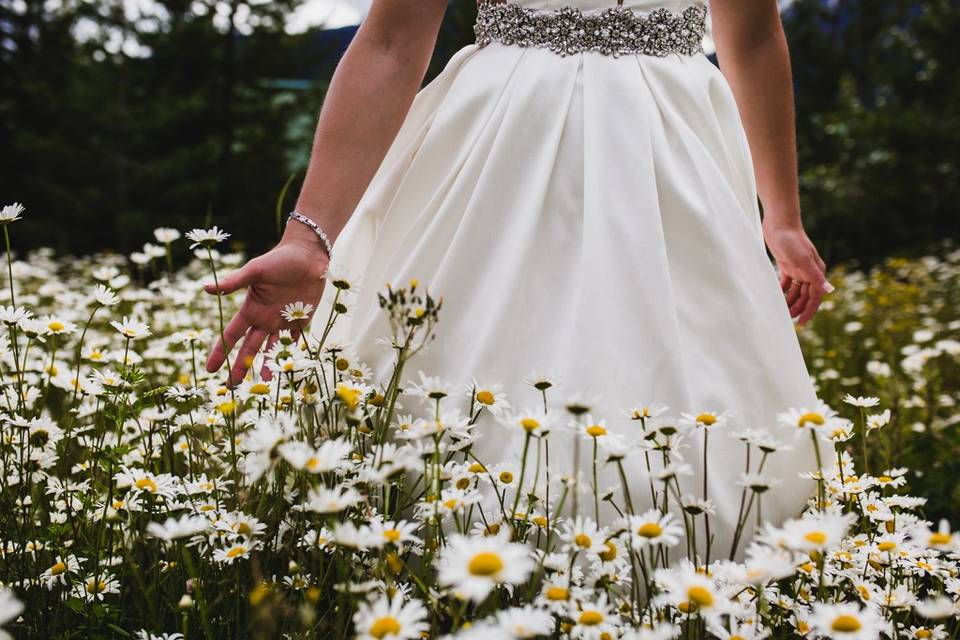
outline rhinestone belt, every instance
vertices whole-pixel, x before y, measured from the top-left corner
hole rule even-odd
[[[702,42],[706,27],[706,7],[701,4],[693,5],[678,13],[661,7],[647,14],[639,14],[627,8],[617,6],[598,12],[585,13],[579,9],[568,7],[552,10],[537,10],[504,2],[487,1],[479,3],[477,20],[474,27],[477,45],[482,47],[494,42],[525,47],[546,48],[560,55],[568,55],[591,51],[613,56],[640,54],[663,57],[672,53],[694,55],[702,52]]]

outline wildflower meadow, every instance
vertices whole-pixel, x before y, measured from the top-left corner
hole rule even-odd
[[[960,251],[946,245],[927,258],[892,260],[867,272],[838,268],[830,276],[837,290],[801,337],[821,401],[812,407],[784,407],[779,419],[823,453],[807,474],[815,488],[805,512],[783,523],[766,523],[758,515],[763,494],[776,484],[777,455],[790,455],[762,425],[743,425],[710,406],[685,417],[660,404],[641,404],[607,420],[630,420],[637,427],[630,438],[609,432],[549,376],[529,376],[529,398],[505,398],[499,389],[419,372],[416,358],[443,319],[441,298],[418,281],[381,289],[379,303],[390,321],[395,368],[388,380],[377,380],[349,345],[330,341],[328,329],[349,312],[358,284],[343,274],[327,274],[337,298],[328,317],[312,318],[314,331],[286,333],[258,357],[245,381],[231,389],[201,364],[241,296],[210,296],[202,287],[243,264],[224,231],[160,229],[136,255],[60,256],[16,246],[17,221],[29,212],[14,203],[0,213],[6,251],[0,317],[0,636],[20,638],[286,638],[408,640],[424,638],[637,640],[806,638],[946,640],[960,631],[960,536],[948,521],[960,499],[956,487],[960,385]],[[679,456],[685,442],[710,429],[712,438],[736,438],[750,455],[738,485],[741,509],[733,546],[704,558],[696,545],[714,508],[710,495],[684,495],[677,480],[699,463]],[[653,509],[636,509],[626,481],[612,494],[592,485],[589,469],[580,478],[550,477],[541,457],[558,431],[577,432],[597,464],[614,468],[625,478],[635,469],[648,470]],[[516,467],[474,457],[471,444],[510,429],[524,437],[526,457]],[[283,310],[288,321],[305,329],[315,309],[302,302]],[[593,505],[603,499],[621,515],[612,522],[597,522]],[[413,418],[414,404],[430,416]]]

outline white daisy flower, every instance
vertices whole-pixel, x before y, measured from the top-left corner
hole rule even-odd
[[[535,564],[526,545],[511,543],[509,529],[505,527],[496,535],[483,538],[475,538],[459,535],[450,536],[447,546],[439,562],[438,577],[440,584],[450,588],[455,596],[475,602],[482,602],[494,587],[501,585],[516,585],[526,581]]]
[[[204,229],[196,228],[186,233],[186,237],[192,242],[189,249],[194,249],[201,246],[208,249],[225,240],[230,237],[230,234],[226,233],[214,226],[210,229]]]
[[[21,215],[25,210],[23,205],[16,202],[12,204],[4,206],[0,211],[0,225],[5,225],[17,220],[21,219]]]
[[[392,597],[383,595],[370,602],[361,602],[353,618],[357,640],[416,640],[429,631],[430,626],[427,622],[428,612],[418,600],[410,600],[405,603],[402,594],[397,594]]]
[[[814,634],[834,640],[874,640],[879,637],[884,627],[883,621],[879,614],[872,608],[862,608],[855,603],[830,604],[815,601],[810,622]]]

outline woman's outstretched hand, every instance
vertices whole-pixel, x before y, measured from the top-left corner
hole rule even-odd
[[[210,294],[230,294],[242,288],[248,289],[241,307],[225,327],[223,337],[218,339],[210,354],[206,364],[207,371],[213,373],[220,368],[235,345],[243,338],[243,346],[231,361],[228,384],[232,386],[238,384],[244,377],[260,347],[266,342],[268,350],[277,339],[279,330],[288,329],[297,337],[298,327],[284,319],[281,312],[288,304],[300,301],[316,306],[322,294],[329,258],[312,231],[305,227],[301,230],[291,225],[277,246],[268,252],[247,262],[244,266],[221,280],[218,289],[213,283],[205,285],[205,291]]]
[[[823,298],[835,289],[825,277],[826,265],[819,255],[815,247],[800,224],[780,225],[764,220],[763,229],[764,239],[777,264],[780,274],[780,284],[785,296],[791,317],[796,319],[799,325],[805,325],[815,314]]]

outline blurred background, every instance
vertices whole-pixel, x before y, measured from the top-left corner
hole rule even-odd
[[[21,246],[48,245],[64,253],[138,249],[157,226],[190,227],[214,223],[226,228],[247,251],[258,252],[277,239],[276,203],[289,180],[283,210],[292,206],[308,157],[314,122],[334,67],[363,16],[369,0],[240,1],[186,0],[0,0],[0,202],[26,202],[29,214],[17,229]],[[869,265],[891,255],[920,255],[940,240],[959,236],[960,130],[960,8],[955,0],[782,0],[781,5],[792,52],[796,87],[803,203],[809,229],[829,264],[843,261]],[[473,41],[474,0],[452,0],[428,78],[433,77],[454,52]]]

